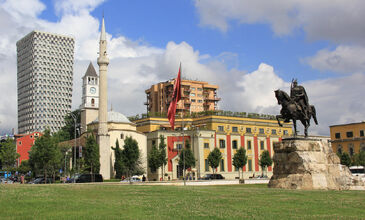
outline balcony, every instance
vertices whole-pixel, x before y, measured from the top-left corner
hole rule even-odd
[[[216,101],[214,102],[219,101],[221,100],[221,98],[215,97],[205,97],[205,100],[208,101]]]

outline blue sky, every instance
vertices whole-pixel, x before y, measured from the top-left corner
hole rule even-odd
[[[113,103],[113,108],[128,116],[146,112],[142,102],[146,99],[144,91],[152,84],[175,77],[179,61],[183,66],[184,77],[207,81],[220,86],[219,95],[222,99],[218,108],[225,110],[278,114],[280,109],[272,92],[279,88],[288,91],[291,79],[296,78],[306,87],[310,102],[316,106],[320,125],[311,127],[312,133],[329,135],[328,125],[362,121],[365,117],[365,105],[363,101],[365,77],[364,73],[365,63],[365,16],[362,12],[365,8],[365,2],[360,0],[340,1],[323,0],[319,1],[282,0],[277,2],[268,0],[257,1],[241,0],[183,0],[179,1],[163,0],[146,1],[138,0],[75,0],[0,0],[0,61],[0,94],[9,94],[0,108],[0,132],[8,131],[16,125],[16,41],[34,29],[74,36],[76,41],[74,73],[73,109],[77,108],[81,101],[81,79],[90,61],[97,67],[96,61],[101,16],[104,10],[108,43],[108,50],[111,61],[109,67],[109,103]]]

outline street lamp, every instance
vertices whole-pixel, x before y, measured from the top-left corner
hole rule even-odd
[[[77,116],[75,115],[71,112],[70,114],[72,117],[74,121],[74,149],[73,147],[74,151],[74,160],[73,169],[75,173],[76,167],[76,128],[77,120]],[[74,176],[73,180],[75,184],[75,182],[76,178]]]

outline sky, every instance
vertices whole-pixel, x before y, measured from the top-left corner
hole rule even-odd
[[[153,84],[176,77],[180,61],[182,65],[183,78],[204,81],[219,85],[218,96],[222,98],[218,105],[220,110],[251,112],[276,115],[281,111],[274,95],[274,90],[281,89],[289,93],[290,83],[294,77],[306,88],[310,103],[316,107],[319,126],[315,126],[313,120],[308,133],[315,135],[329,135],[329,125],[359,122],[365,120],[365,21],[365,0],[279,0],[275,1],[269,0],[252,1],[248,0],[182,0],[178,1],[164,0],[61,0],[0,0],[0,134],[8,133],[17,126],[16,42],[34,29],[71,36],[76,39],[75,53],[72,110],[78,108],[81,103],[81,79],[91,61],[98,70],[96,63],[101,20],[104,13],[110,62],[108,69],[108,103],[114,110],[129,116],[145,113],[147,108],[142,104],[146,99],[145,91]]]

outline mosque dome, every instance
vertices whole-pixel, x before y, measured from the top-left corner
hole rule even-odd
[[[131,122],[126,116],[121,113],[113,111],[109,111],[108,114],[108,120],[107,120],[108,122],[123,123],[131,123]],[[92,122],[97,122],[99,121],[98,118],[97,119]]]

